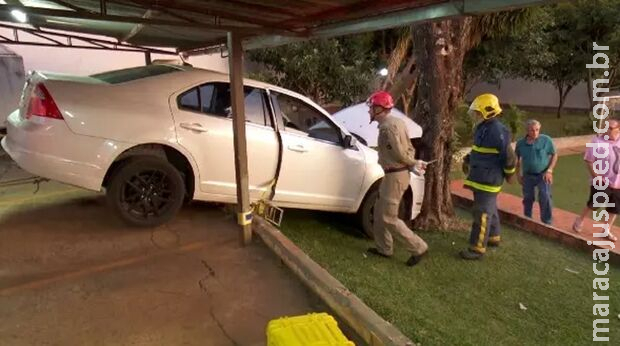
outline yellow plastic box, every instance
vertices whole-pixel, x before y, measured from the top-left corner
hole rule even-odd
[[[267,327],[267,346],[354,346],[355,344],[347,339],[339,328],[337,322],[333,317],[326,313],[312,313],[307,315],[281,318],[270,321]]]

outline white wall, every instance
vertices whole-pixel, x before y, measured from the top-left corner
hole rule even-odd
[[[142,53],[107,51],[84,49],[27,46],[11,45],[10,48],[24,59],[24,67],[26,71],[39,70],[80,75],[88,75],[105,71],[129,67],[139,66],[145,64],[145,57]],[[188,62],[197,67],[212,69],[220,71],[227,71],[228,65],[226,60],[218,56],[202,56],[189,58]],[[162,59],[176,59],[176,56],[153,54],[151,60]]]
[[[530,82],[525,80],[515,79],[507,79],[502,81],[497,85],[486,83],[481,83],[475,86],[467,96],[467,100],[472,100],[476,95],[489,92],[497,95],[502,104],[509,104],[556,108],[559,103],[559,96],[557,91],[553,85],[540,82]],[[572,89],[565,102],[565,107],[569,108],[588,109],[590,106],[586,87],[586,83],[581,83]]]
[[[80,75],[87,75],[110,70],[143,65],[145,64],[145,57],[143,53],[82,49],[13,45],[6,45],[13,51],[22,57],[24,61],[24,67],[26,71],[39,70]],[[227,58],[221,58],[219,54],[213,55],[192,57],[187,61],[195,66],[224,72],[228,70]],[[151,60],[162,59],[176,59],[173,55],[154,55]],[[13,37],[12,31],[0,28],[0,36]],[[41,41],[42,40],[23,34],[24,39]]]

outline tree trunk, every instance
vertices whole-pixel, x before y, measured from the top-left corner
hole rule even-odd
[[[467,47],[465,42],[469,41],[471,17],[416,25],[412,31],[418,75],[413,115],[414,120],[420,124],[424,131],[422,139],[423,148],[421,158],[425,160],[438,160],[427,167],[425,178],[425,194],[421,212],[414,222],[414,227],[425,229],[447,229],[454,212],[450,190],[450,176],[451,160],[453,152],[452,143],[454,124],[454,115],[458,105],[462,98],[462,88],[463,62]]]
[[[559,99],[559,104],[557,110],[557,118],[559,119],[561,118],[561,114],[563,110],[566,98],[568,94],[572,89],[574,85],[569,85],[564,87],[563,83],[562,85],[557,86],[559,93],[560,101]]]
[[[593,99],[593,93],[592,84],[593,78],[592,73],[592,69],[588,69],[587,79],[587,83],[586,87],[588,96],[588,100],[590,105],[590,109],[594,108],[596,102]]]
[[[556,112],[556,116],[559,120],[561,117],[561,113],[564,103],[563,91],[562,87],[558,87],[557,89],[559,93],[559,103]]]
[[[411,108],[413,99],[413,95],[415,91],[415,89],[416,83],[414,82],[401,97],[401,98],[403,105],[403,111],[408,117],[412,118]]]

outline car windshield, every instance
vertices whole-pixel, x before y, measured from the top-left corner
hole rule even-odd
[[[183,69],[177,66],[163,65],[146,65],[148,66],[143,66],[112,71],[91,75],[91,77],[110,84],[117,84],[135,80],[169,73],[181,71]]]

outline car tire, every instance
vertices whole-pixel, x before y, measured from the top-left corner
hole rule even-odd
[[[179,171],[171,164],[162,158],[151,156],[143,156],[129,159],[118,168],[110,179],[106,196],[109,205],[120,217],[124,221],[130,225],[141,227],[154,227],[168,222],[178,213],[185,199],[185,183]]]
[[[360,225],[364,234],[371,239],[374,239],[374,233],[373,229],[374,219],[374,208],[377,201],[379,197],[379,184],[375,184],[367,193],[358,211],[357,217]],[[399,206],[399,217],[407,223],[406,217],[407,213],[407,203],[404,197]]]
[[[378,186],[374,186],[369,190],[364,199],[359,209],[358,214],[358,221],[361,227],[364,234],[371,239],[374,239],[373,226],[373,221],[374,217],[373,215],[375,203],[377,202],[379,195],[379,191]]]

